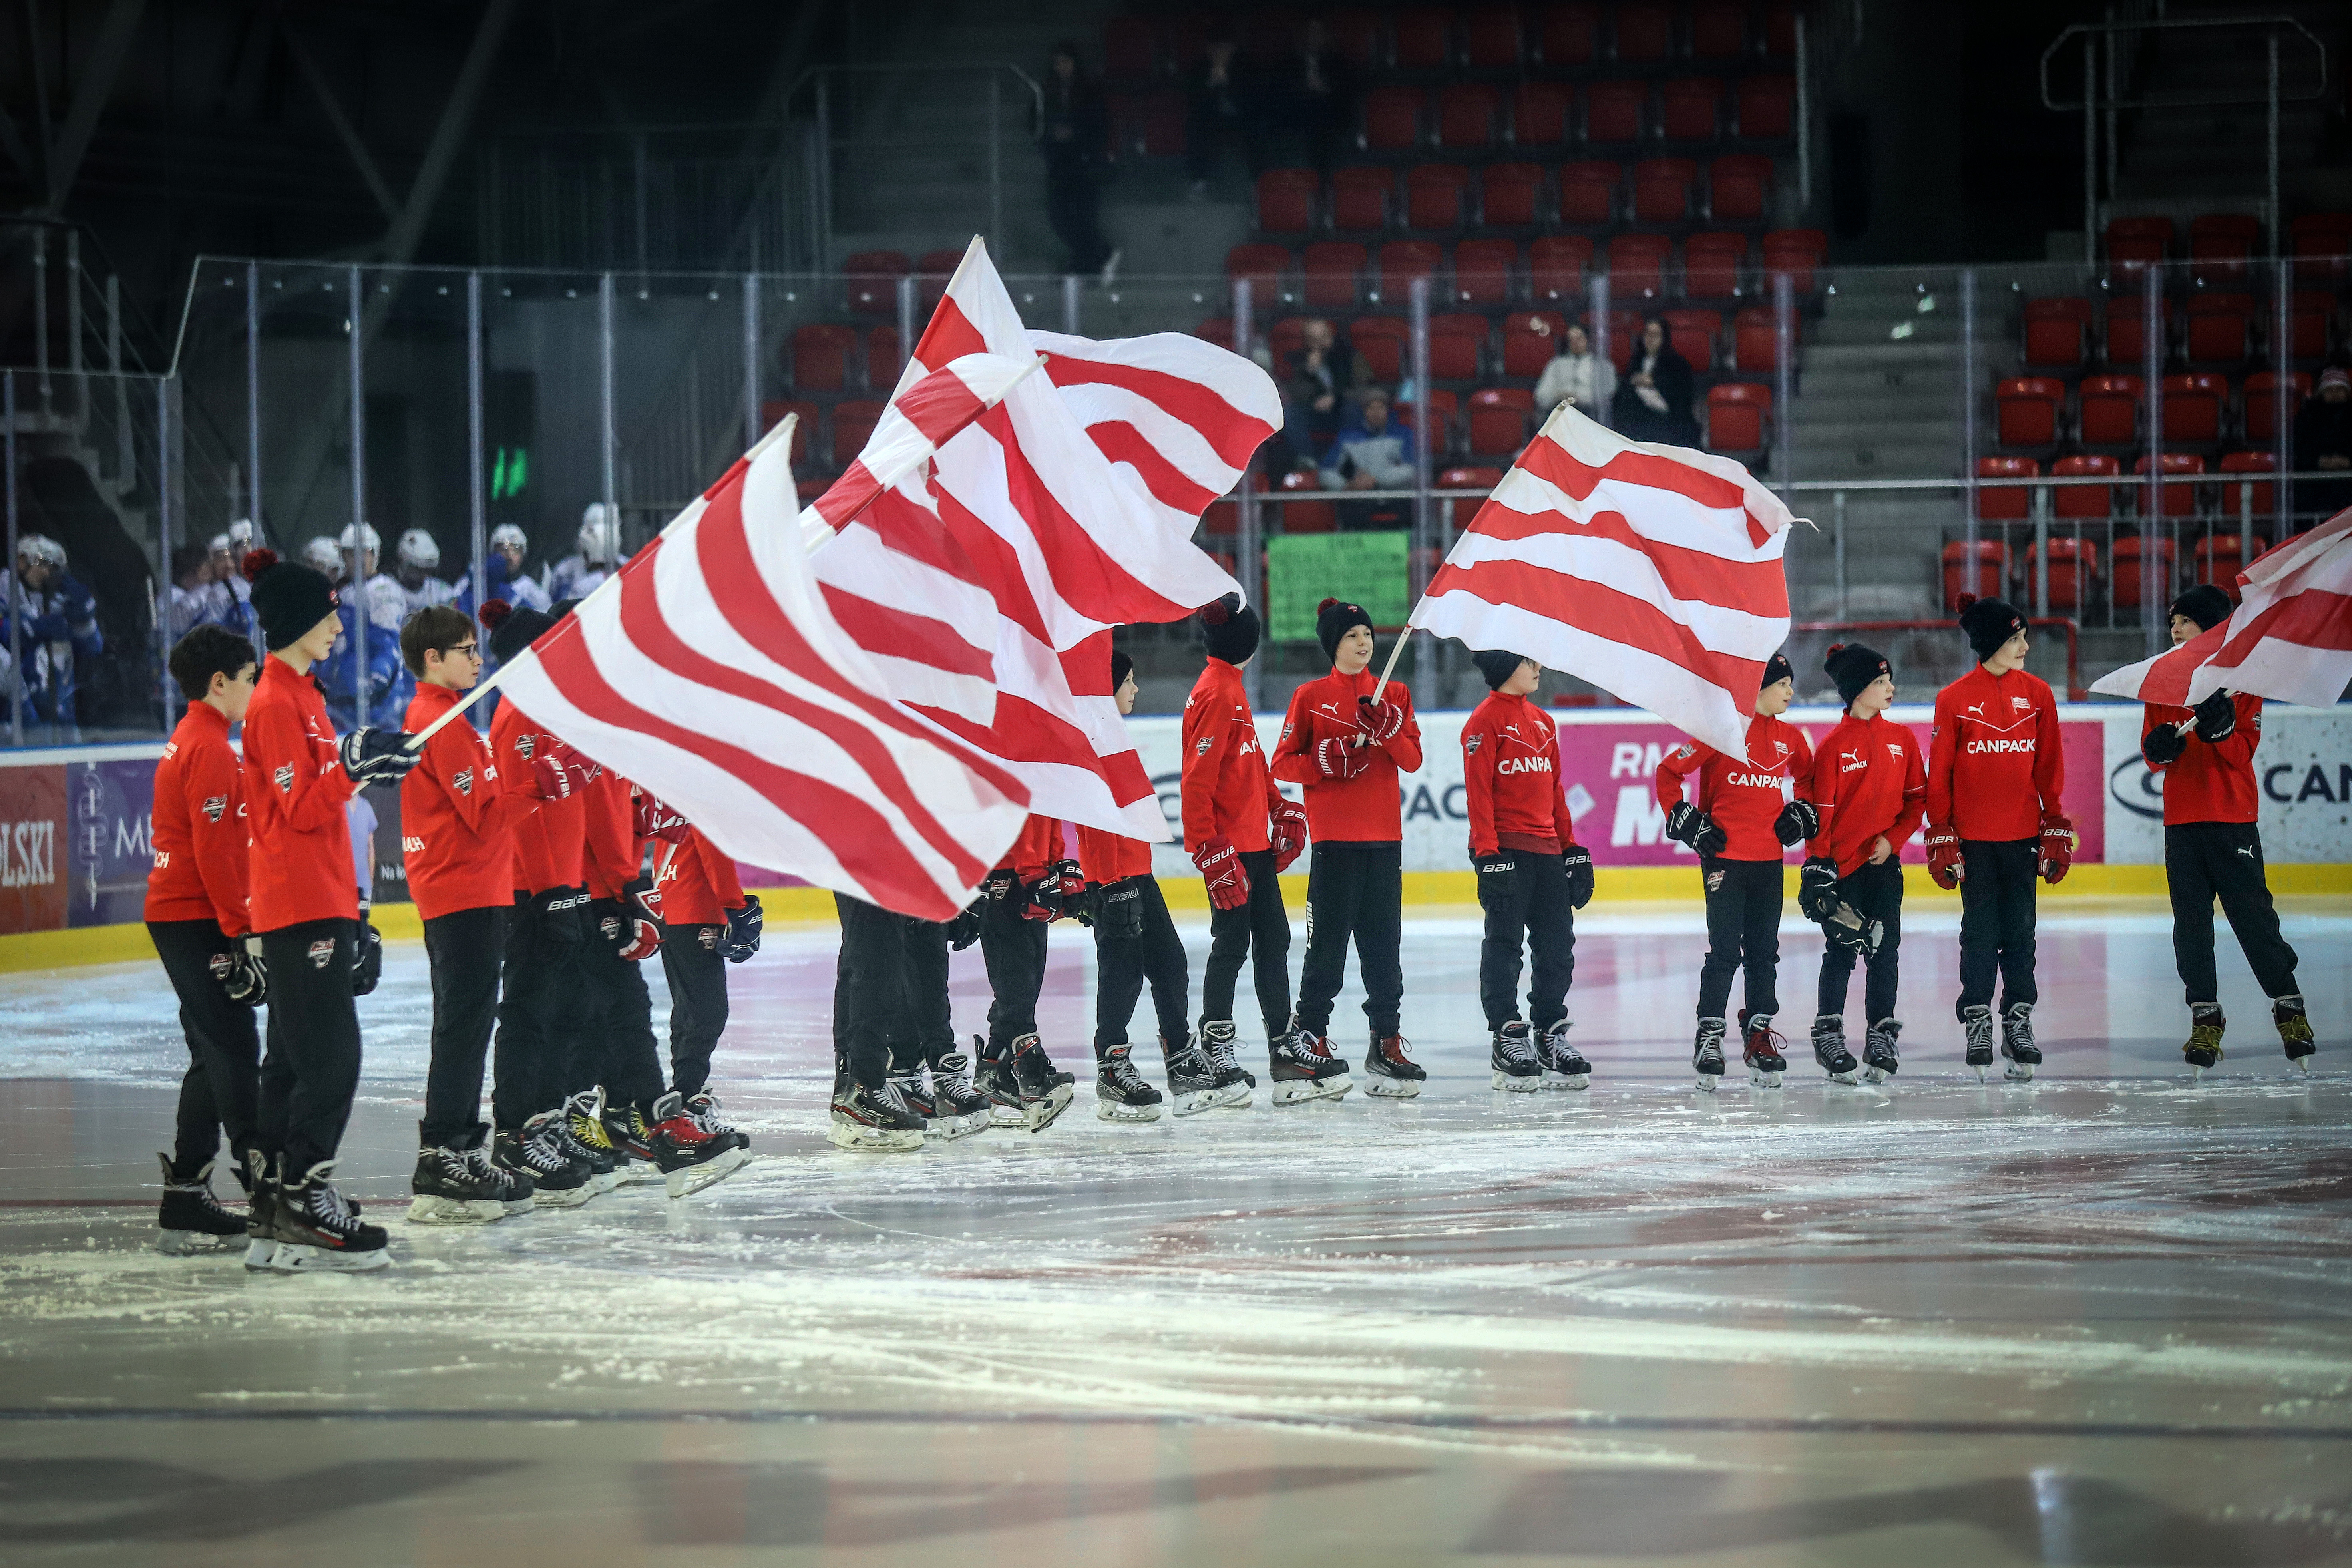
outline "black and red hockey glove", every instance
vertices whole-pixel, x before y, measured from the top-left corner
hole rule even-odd
[[[1333,736],[1318,742],[1311,753],[1319,775],[1326,781],[1343,781],[1360,775],[1368,765],[1360,749],[1354,744],[1354,737]]]
[[[1589,851],[1580,845],[1564,845],[1563,868],[1568,885],[1569,901],[1571,909],[1581,910],[1590,902],[1595,892],[1594,867]]]
[[[1308,819],[1303,805],[1286,799],[1273,811],[1271,823],[1276,873],[1286,871],[1306,847],[1308,840]]]
[[[1384,745],[1401,731],[1404,720],[1402,705],[1383,700],[1376,702],[1369,696],[1359,697],[1357,727],[1374,745]]]
[[[642,839],[656,839],[674,844],[683,841],[690,826],[688,820],[652,795],[639,792],[634,800],[634,827],[636,837]]]
[[[2040,829],[2038,871],[2047,884],[2054,885],[2063,879],[2069,870],[2075,846],[2075,834],[2070,818],[2061,813],[2049,813],[2043,818]]]
[[[1203,879],[1213,910],[1227,910],[1244,906],[1250,898],[1251,888],[1249,877],[1229,840],[1221,836],[1208,839],[1192,856]]]
[[[1956,830],[1948,826],[1930,827],[1922,840],[1927,852],[1928,872],[1938,887],[1948,889],[1958,888],[1965,879],[1965,868],[1960,842]]]

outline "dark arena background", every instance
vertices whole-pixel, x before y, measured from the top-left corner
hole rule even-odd
[[[2352,508],[2352,9],[2312,0],[1563,0],[1455,5],[752,5],[739,0],[0,0],[0,428],[10,574],[0,683],[0,1562],[334,1563],[2079,1563],[2104,1568],[2352,1563],[2352,708],[2240,699],[2242,801],[2225,822],[2183,822],[2179,773],[2150,768],[2143,705],[2091,689],[2169,646],[2188,594]],[[540,609],[596,585],[773,431],[801,503],[888,434],[895,391],[976,236],[1025,328],[1102,342],[1172,333],[1232,351],[1282,407],[1194,498],[1192,538],[1264,623],[1235,687],[1272,755],[1301,684],[1339,657],[1318,634],[1327,597],[1360,606],[1423,748],[1399,779],[1394,846],[1402,1038],[1427,1073],[1409,1099],[1375,1074],[1379,931],[1359,928],[1327,1031],[1360,1092],[1287,1103],[1248,984],[1236,1016],[1251,1098],[1200,1115],[1121,1116],[1109,1069],[1097,1077],[1105,917],[1096,891],[952,952],[944,985],[983,1091],[1013,990],[1072,1082],[941,1125],[900,1152],[844,1134],[852,965],[836,903],[817,878],[710,849],[707,918],[676,888],[640,992],[656,1081],[688,1086],[706,1054],[715,1101],[646,1110],[659,1159],[607,1156],[568,1196],[544,1171],[494,1225],[413,1219],[440,979],[470,963],[490,993],[498,1132],[528,1154],[505,1090],[526,1038],[586,1050],[599,1005],[503,948],[426,942],[418,772],[357,795],[353,863],[383,973],[356,1002],[356,1087],[332,1172],[390,1265],[243,1268],[247,1172],[232,1148],[209,1169],[220,1249],[184,1256],[213,1094],[148,924],[186,805],[163,797],[186,703],[166,655],[193,628],[225,626],[275,648],[253,551],[308,563],[341,588],[337,650],[311,667],[336,731],[404,728],[399,627],[436,605],[491,653],[486,587]],[[1849,694],[1833,646],[1883,653],[1922,755],[1948,684],[1985,679],[1957,619],[1969,595],[2024,621],[2071,870],[2037,883],[2029,847],[2007,998],[2037,984],[2035,1065],[1968,1062],[1962,893],[1937,885],[1926,829],[1900,843],[1900,1071],[1817,1055],[1816,984],[1839,956],[1798,895],[1747,935],[1749,971],[1711,1070],[1696,1011],[1721,861],[1700,865],[1661,764],[1685,737],[1601,679],[1552,668],[1527,702],[1557,725],[1558,797],[1592,865],[1561,1035],[1591,1068],[1507,1082],[1496,1018],[1481,1005],[1491,868],[1465,849],[1494,768],[1473,742],[1492,679],[1471,645],[1403,627],[1568,398],[1617,435],[1742,464],[1800,520],[1785,535],[1787,724],[1828,746]],[[1187,849],[1188,697],[1205,668],[1190,602],[1115,632],[1138,695],[1122,722],[1171,833],[1136,874],[1171,917],[1189,987],[1168,1016],[1199,1026],[1213,891]],[[262,1017],[273,1062],[331,1034],[274,968]],[[1292,937],[1275,987],[1298,984],[1316,921],[1297,864],[1258,944]],[[2226,827],[2250,870],[2183,890],[2182,833]],[[1186,1109],[1151,1022],[1134,1019],[1134,1068]],[[1742,1053],[1741,1001],[1787,1069]],[[2200,1068],[2195,1030],[2227,1016],[2226,1050]],[[857,1005],[921,1005],[911,977]]]

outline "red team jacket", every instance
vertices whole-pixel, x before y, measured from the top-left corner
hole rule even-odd
[[[358,920],[357,887],[346,808],[356,785],[340,764],[334,731],[317,681],[273,654],[267,658],[244,721],[243,741],[252,848],[249,862],[249,904],[252,930],[264,933],[321,919]]]
[[[2061,813],[2064,753],[2052,690],[2045,681],[2021,668],[1995,678],[1979,665],[1939,692],[1935,705],[1926,812],[1930,826],[1953,827],[1963,841],[2011,841],[2038,838],[2044,817]]]
[[[1522,697],[1496,693],[1490,694],[1470,716],[1462,731],[1470,853],[1476,858],[1507,849],[1546,854],[1561,853],[1575,843],[1570,809],[1565,797],[1555,721],[1539,707]]]
[[[1683,779],[1695,772],[1699,775],[1696,804],[1726,835],[1727,842],[1719,858],[1745,861],[1779,861],[1784,852],[1772,826],[1792,794],[1811,800],[1813,766],[1812,751],[1801,731],[1780,718],[1757,715],[1750,720],[1747,756],[1738,760],[1693,740],[1663,758],[1655,776],[1656,798],[1668,809],[1684,800]]]
[[[1281,799],[1261,750],[1238,667],[1211,657],[1186,702],[1182,722],[1181,815],[1185,847],[1195,852],[1213,837],[1224,837],[1237,853],[1268,849],[1270,816]]]
[[[635,807],[630,783],[605,768],[580,790],[583,820],[584,871],[587,889],[593,900],[623,900],[627,885],[642,874],[644,845],[635,833]]]
[[[1080,825],[1076,828],[1081,870],[1088,881],[1106,885],[1133,877],[1151,875],[1152,866],[1151,846],[1149,842]]]
[[[1060,820],[1034,814],[1028,815],[1018,836],[994,869],[1011,869],[1022,883],[1034,883],[1042,878],[1050,865],[1065,858]]]
[[[742,907],[746,900],[732,859],[709,842],[697,829],[689,829],[685,838],[674,847],[663,843],[656,851],[663,926],[724,926],[729,910]]]
[[[542,807],[516,825],[512,889],[536,895],[553,889],[585,887],[586,796],[577,789],[567,800],[542,802]],[[552,734],[538,729],[512,700],[502,700],[490,731],[491,751],[503,773],[518,780],[530,776],[529,755],[541,746],[557,743]]]
[[[460,721],[446,724],[425,743],[420,762],[401,783],[401,824],[409,887],[420,919],[429,920],[467,910],[509,906],[513,897],[515,826],[538,810],[541,802],[509,787],[500,776],[490,748],[469,723]],[[418,733],[462,698],[463,693],[421,682],[401,722],[407,732]]]
[[[2164,824],[2170,826],[2211,822],[2247,824],[2257,821],[2259,804],[2252,759],[2261,739],[2263,700],[2242,694],[2233,698],[2237,723],[2231,734],[2218,743],[2203,742],[2191,729],[2184,738],[2188,748],[2178,759],[2158,770],[2164,777]],[[2194,717],[2189,708],[2148,704],[2144,716],[2143,738],[2161,723],[2178,724]]]
[[[1808,846],[1808,857],[1828,856],[1836,861],[1840,877],[1850,875],[1867,861],[1873,840],[1884,835],[1896,856],[1921,823],[1927,791],[1924,760],[1915,734],[1906,727],[1880,716],[1865,721],[1847,715],[1825,740],[1814,755],[1810,798],[1820,816],[1820,833]]]
[[[1418,771],[1424,754],[1409,690],[1392,680],[1381,695],[1403,710],[1403,726],[1382,746],[1363,749],[1364,771],[1349,780],[1325,779],[1316,764],[1312,752],[1323,739],[1357,734],[1358,697],[1370,695],[1380,681],[1370,668],[1350,677],[1336,670],[1299,687],[1294,693],[1270,766],[1274,779],[1303,785],[1311,838],[1318,842],[1390,842],[1401,840],[1400,773]]]
[[[229,722],[215,709],[198,700],[191,702],[165,748],[154,777],[151,844],[154,855],[142,917],[148,921],[216,921],[225,937],[241,937],[251,931],[248,900],[250,832],[242,763],[229,742]]]

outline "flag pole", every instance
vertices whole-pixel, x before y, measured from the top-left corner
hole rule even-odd
[[[1391,651],[1369,701],[1376,704],[1380,700],[1413,628],[1409,623],[1401,632],[1392,647]]]

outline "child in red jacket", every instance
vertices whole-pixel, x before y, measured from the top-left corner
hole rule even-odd
[[[1824,665],[1847,708],[1846,715],[1815,752],[1810,795],[1819,820],[1801,876],[1800,912],[1823,927],[1826,942],[1811,1037],[1817,1061],[1835,1082],[1854,1083],[1857,1065],[1845,1044],[1843,1012],[1849,980],[1858,956],[1865,962],[1866,1062],[1874,1084],[1896,1071],[1901,1023],[1895,1019],[1903,884],[1899,850],[1919,825],[1927,790],[1923,755],[1913,731],[1883,717],[1895,691],[1889,662],[1874,649],[1853,644],[1832,646]]]
[[[1333,1001],[1344,981],[1347,949],[1353,939],[1367,994],[1369,1092],[1399,1099],[1417,1095],[1426,1072],[1410,1060],[1401,1031],[1402,968],[1401,960],[1402,840],[1399,774],[1417,771],[1423,757],[1410,694],[1402,682],[1391,681],[1373,701],[1380,681],[1370,668],[1374,643],[1371,623],[1360,605],[1327,597],[1318,607],[1316,633],[1333,666],[1330,674],[1300,686],[1294,694],[1272,764],[1275,779],[1304,786],[1311,847],[1307,942],[1294,1023],[1299,1045],[1339,1069],[1304,1077],[1276,1060],[1275,1102],[1345,1093],[1345,1060],[1331,1054],[1328,1035]],[[1316,1091],[1286,1094],[1286,1074]]]
[[[1069,1104],[1076,1076],[1055,1068],[1043,1047],[1035,1016],[1047,963],[1048,929],[1084,891],[1084,878],[1076,862],[1066,857],[1060,820],[1032,814],[1003,859],[982,883],[979,941],[992,995],[986,1037],[977,1040],[975,1086],[992,1103],[993,1123],[1037,1131],[1051,1124]]]
[[[1657,798],[1667,812],[1666,834],[1700,855],[1710,945],[1700,976],[1694,1061],[1700,1089],[1712,1091],[1723,1071],[1727,1005],[1733,973],[1745,968],[1745,1006],[1738,1016],[1750,1083],[1762,1088],[1780,1087],[1786,1064],[1771,1025],[1777,1011],[1778,933],[1783,900],[1782,849],[1812,837],[1819,826],[1811,803],[1812,752],[1802,732],[1780,718],[1794,699],[1793,667],[1778,652],[1765,665],[1743,757],[1733,757],[1694,741],[1663,758],[1656,773]],[[1683,779],[1697,773],[1696,803],[1683,799]]]
[[[1462,734],[1470,856],[1486,919],[1479,973],[1480,994],[1492,1037],[1492,1087],[1510,1090],[1589,1088],[1591,1067],[1570,1043],[1565,998],[1574,973],[1574,911],[1588,903],[1594,889],[1591,855],[1576,844],[1553,720],[1530,700],[1540,681],[1541,666],[1514,652],[1486,649],[1472,656],[1492,692],[1465,721]],[[1521,1019],[1516,998],[1523,941],[1532,959],[1528,1020]]]
[[[663,847],[657,891],[664,927],[660,953],[671,996],[670,1036],[671,1091],[683,1098],[685,1111],[705,1128],[748,1150],[748,1138],[723,1122],[717,1098],[708,1089],[713,1056],[730,1013],[726,965],[746,963],[759,951],[764,917],[758,897],[742,889],[733,858],[691,827],[682,842]]]
[[[2000,599],[1961,596],[1959,624],[1979,664],[1937,694],[1930,743],[1926,837],[1930,875],[1945,889],[1958,886],[1963,894],[1958,1018],[1964,1027],[1966,1063],[1981,1078],[1992,1060],[1995,973],[2000,982],[2000,1051],[2010,1080],[2029,1080],[2042,1059],[2030,1018],[2038,998],[2035,973],[2036,877],[2055,884],[2067,873],[2074,845],[2073,826],[2063,811],[2063,751],[2053,693],[2047,683],[2022,668],[2029,644],[2024,616]]]
[[[230,727],[243,720],[257,678],[250,641],[225,626],[202,624],[172,648],[168,666],[188,705],[155,770],[151,838],[153,858],[142,916],[177,997],[191,1062],[181,1087],[173,1152],[161,1155],[164,1188],[158,1218],[161,1250],[174,1255],[226,1247],[247,1233],[248,1215],[226,1210],[215,1198],[208,1181],[225,1130],[239,1183],[250,1192],[254,1173],[242,1163],[253,1144],[260,1047],[253,1011],[266,1000],[267,980],[257,953],[248,952],[248,821],[241,762],[229,741]]]

